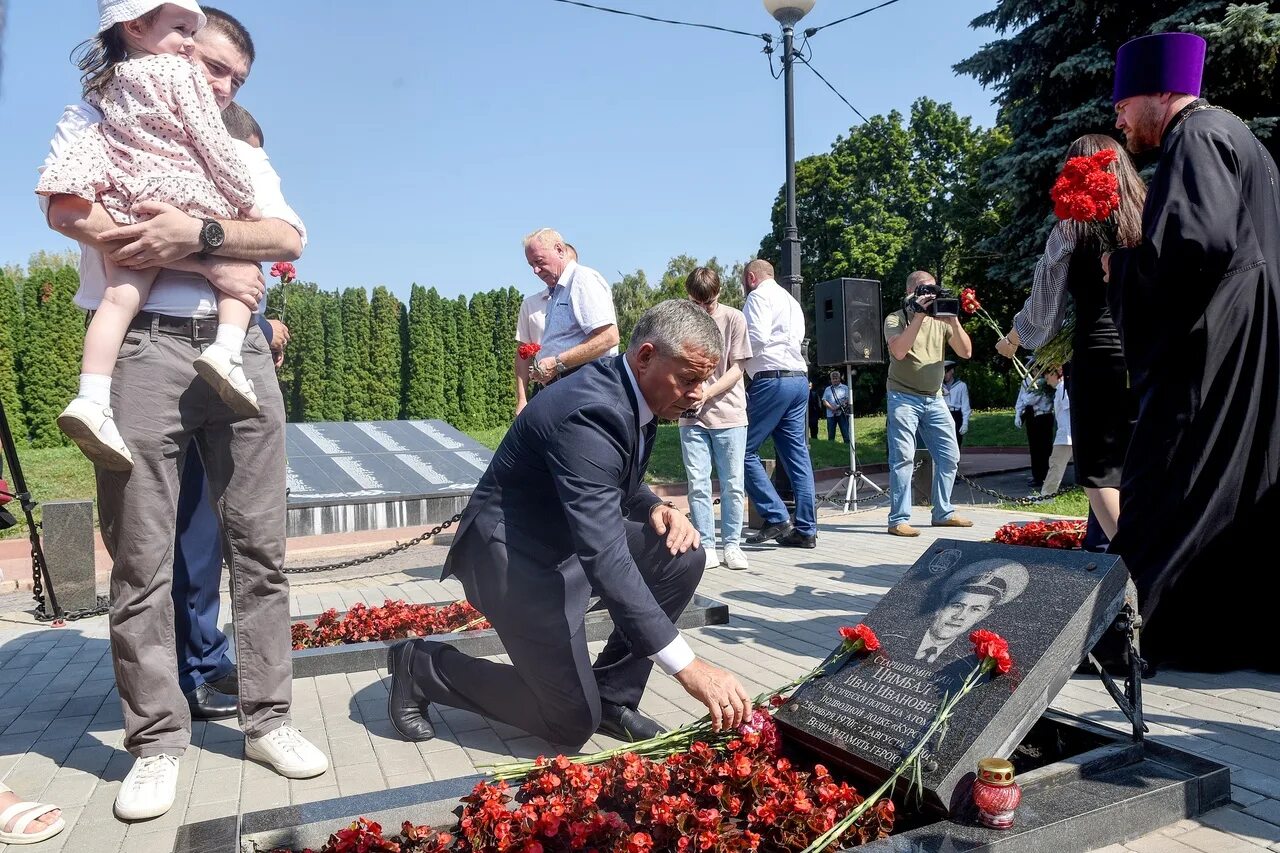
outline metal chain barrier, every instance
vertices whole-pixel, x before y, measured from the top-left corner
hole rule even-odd
[[[447,530],[461,520],[462,514],[458,513],[446,521],[415,537],[380,551],[332,563],[298,567],[284,568],[284,574],[310,574],[344,569],[379,561],[419,545]],[[36,619],[42,622],[54,621],[57,617],[46,612],[38,554],[32,547],[33,587],[33,599],[37,602]],[[62,612],[61,620],[72,621],[106,614],[109,609],[109,597],[97,595],[97,605],[93,608]],[[714,498],[712,505],[719,505],[722,499]]]
[[[989,488],[978,483],[966,476],[957,472],[957,477],[973,489],[1001,501],[1021,506],[1029,506],[1052,500],[1058,497],[1084,490],[1079,486],[1075,486],[1065,489],[1061,489],[1052,494],[1048,495],[1018,497],[1010,496]]]
[[[311,566],[286,568],[282,571],[287,574],[307,574],[353,567],[377,561],[402,552],[422,543],[446,530],[459,521],[463,515],[459,512],[451,518],[414,538],[390,547],[381,551],[333,563]]]
[[[308,574],[348,568],[377,561],[407,550],[446,530],[461,519],[461,512],[440,525],[412,539],[395,545],[381,551],[334,563],[284,569],[285,574]],[[721,504],[721,499],[717,497],[712,502],[713,506]],[[685,512],[687,518],[691,513]]]

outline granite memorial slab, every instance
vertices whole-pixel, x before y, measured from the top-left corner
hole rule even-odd
[[[955,813],[968,795],[978,759],[990,756],[1009,757],[1124,605],[1128,573],[1119,556],[939,539],[863,619],[878,635],[882,647],[874,653],[854,656],[837,671],[800,689],[776,716],[782,732],[836,764],[876,782],[885,779],[922,737],[946,697],[955,693],[977,662],[968,635],[979,627],[997,632],[1008,641],[1015,666],[1009,674],[986,679],[960,703],[944,732],[927,746],[920,761],[925,808]]]
[[[93,525],[94,517],[93,500],[63,500],[43,503],[42,534],[42,546],[47,568],[57,596],[59,606],[67,612],[93,609],[97,604]]]

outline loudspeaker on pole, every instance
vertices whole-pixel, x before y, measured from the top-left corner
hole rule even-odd
[[[843,278],[817,284],[814,289],[817,360],[820,366],[834,366],[839,365],[866,366],[883,364],[885,360],[883,336],[881,331],[883,318],[880,281],[865,279]]]

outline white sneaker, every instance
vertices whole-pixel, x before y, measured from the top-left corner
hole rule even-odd
[[[244,374],[242,357],[217,344],[211,344],[193,363],[198,374],[216,390],[220,398],[239,414],[249,416],[257,415],[260,411],[253,384]]]
[[[175,798],[178,774],[179,758],[168,754],[160,754],[152,757],[138,758],[124,780],[115,800],[114,809],[115,815],[122,820],[140,820],[158,817],[166,813],[172,806]]]
[[[729,545],[724,550],[724,563],[726,567],[732,570],[745,570],[749,568],[748,560],[738,545]]]
[[[704,547],[705,553],[705,569],[712,569],[718,567],[720,563],[719,557],[715,548],[710,548]]]
[[[90,401],[87,397],[76,396],[57,418],[57,425],[82,451],[95,464],[109,470],[127,471],[133,467],[132,457],[116,426],[111,409]]]
[[[328,771],[329,762],[323,752],[304,738],[298,729],[286,724],[279,727],[259,738],[246,738],[245,753],[247,758],[270,765],[281,775],[288,778],[303,779],[318,776]]]

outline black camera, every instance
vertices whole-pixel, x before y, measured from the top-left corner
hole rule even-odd
[[[905,310],[909,313],[923,313],[927,316],[938,318],[958,317],[960,310],[960,300],[958,296],[935,283],[919,285],[914,292],[906,297],[903,304]],[[934,296],[933,300],[922,307],[918,300],[925,296]]]

